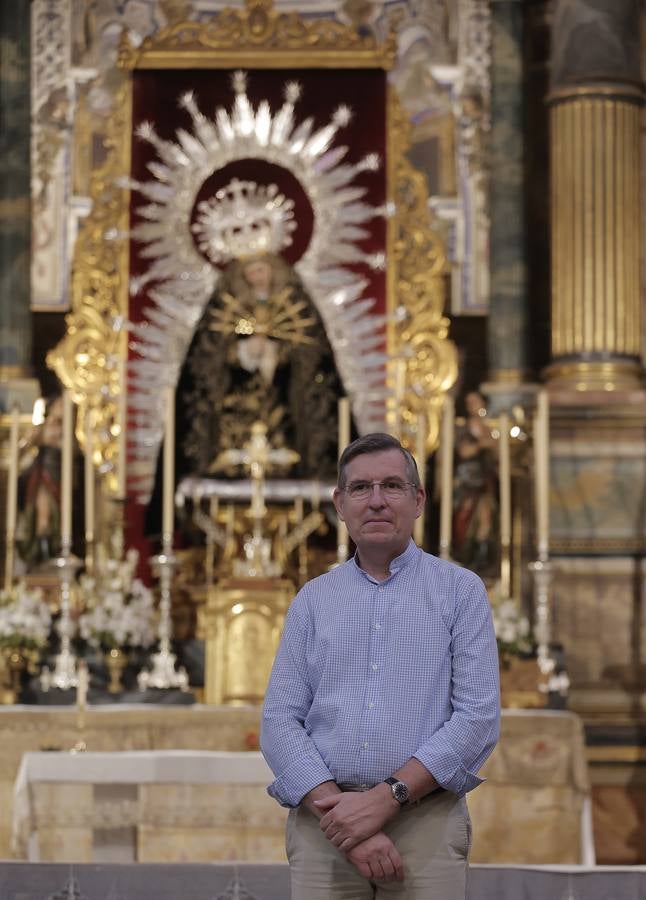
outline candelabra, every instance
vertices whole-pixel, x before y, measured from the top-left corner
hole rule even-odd
[[[182,690],[188,690],[188,677],[184,668],[176,670],[176,657],[171,650],[171,588],[174,571],[177,561],[171,547],[166,547],[164,551],[151,559],[155,575],[159,577],[160,593],[158,637],[159,637],[159,650],[151,657],[152,669],[140,671],[137,679],[140,690],[151,688],[163,689],[178,688]]]
[[[56,559],[56,565],[60,582],[60,619],[58,625],[58,630],[61,641],[60,651],[55,658],[53,672],[46,671],[40,681],[44,690],[50,687],[66,690],[77,686],[76,657],[71,650],[71,639],[73,632],[73,626],[70,613],[72,585],[81,562],[78,558],[68,552]]]
[[[537,660],[541,676],[546,680],[538,686],[540,691],[548,693],[551,689],[551,681],[554,675],[555,667],[555,661],[550,651],[551,629],[551,610],[550,606],[551,592],[551,584],[553,576],[553,566],[547,557],[541,553],[538,559],[531,563],[529,567],[534,579],[534,631],[537,647]]]

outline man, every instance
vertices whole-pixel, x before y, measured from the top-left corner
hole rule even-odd
[[[388,896],[419,900],[465,900],[470,826],[464,795],[481,782],[476,773],[495,745],[499,731],[499,695],[497,653],[489,605],[482,582],[473,573],[423,552],[411,539],[414,521],[422,512],[425,496],[413,457],[389,434],[370,434],[351,443],[342,454],[334,503],[356,546],[355,558],[304,585],[290,608],[265,699],[261,746],[276,779],[268,789],[271,796],[291,808],[287,825],[287,851],[291,870],[292,900],[361,900]]]

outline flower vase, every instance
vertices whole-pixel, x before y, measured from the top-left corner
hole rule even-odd
[[[109,694],[117,694],[123,691],[122,679],[123,672],[127,664],[127,660],[126,656],[120,648],[113,648],[105,653],[105,662],[109,677],[108,690]]]
[[[500,682],[502,706],[506,708],[543,708],[546,704],[546,696],[539,691],[539,684],[541,677],[536,658],[522,658],[508,652],[501,652],[499,657],[500,661]]]
[[[21,689],[22,672],[26,669],[27,660],[18,648],[4,648],[2,652],[2,666],[0,678],[0,703],[4,705],[9,705],[17,702]]]

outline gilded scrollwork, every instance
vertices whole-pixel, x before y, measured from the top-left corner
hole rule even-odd
[[[427,202],[427,189],[424,176],[409,163],[405,154],[410,142],[411,123],[393,91],[390,98],[389,156],[392,161],[394,214],[391,226],[393,233],[393,264],[396,302],[389,342],[390,357],[394,359],[402,358],[406,361],[403,403],[399,403],[398,417],[402,425],[402,440],[413,450],[415,446],[415,437],[420,415],[425,415],[427,433],[427,449],[431,453],[438,445],[441,410],[445,394],[456,381],[458,363],[456,347],[448,338],[449,320],[443,315],[446,287],[447,260],[441,236],[433,229]]]
[[[118,187],[116,181],[129,167],[129,143],[121,138],[130,125],[130,84],[123,84],[104,141],[105,162],[93,171],[91,180],[92,212],[86,220],[77,240],[72,275],[72,311],[66,316],[67,330],[65,337],[47,356],[47,363],[56,373],[66,388],[70,389],[79,408],[77,433],[82,444],[84,438],[82,425],[89,410],[95,431],[94,441],[96,456],[106,463],[109,492],[115,488],[114,475],[120,424],[117,417],[117,398],[122,388],[119,361],[126,352],[126,335],[128,259],[127,235],[128,217],[128,192]]]
[[[390,68],[394,62],[396,53],[396,39],[394,23],[386,43],[378,44],[375,38],[333,20],[324,18],[307,20],[297,13],[278,12],[273,9],[273,0],[248,0],[244,10],[225,9],[214,19],[206,23],[191,21],[172,24],[146,40],[138,47],[133,46],[125,34],[120,48],[119,65],[125,69],[161,67],[179,54],[185,56],[189,54],[191,67],[214,67],[213,51],[218,51],[218,66],[227,65],[222,54],[231,53],[231,64],[237,66],[260,65],[291,66],[334,65],[338,54],[353,54],[353,66],[369,65]],[[257,52],[268,55],[268,59],[257,60]],[[348,65],[349,61],[346,55],[343,64]]]

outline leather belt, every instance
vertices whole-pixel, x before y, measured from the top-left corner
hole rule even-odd
[[[402,806],[402,809],[408,809],[413,808],[434,798],[441,794],[445,793],[446,789],[445,789],[440,786],[417,801],[412,801]],[[345,783],[340,783],[338,786],[342,792],[364,792],[370,790],[372,786],[357,785]]]

